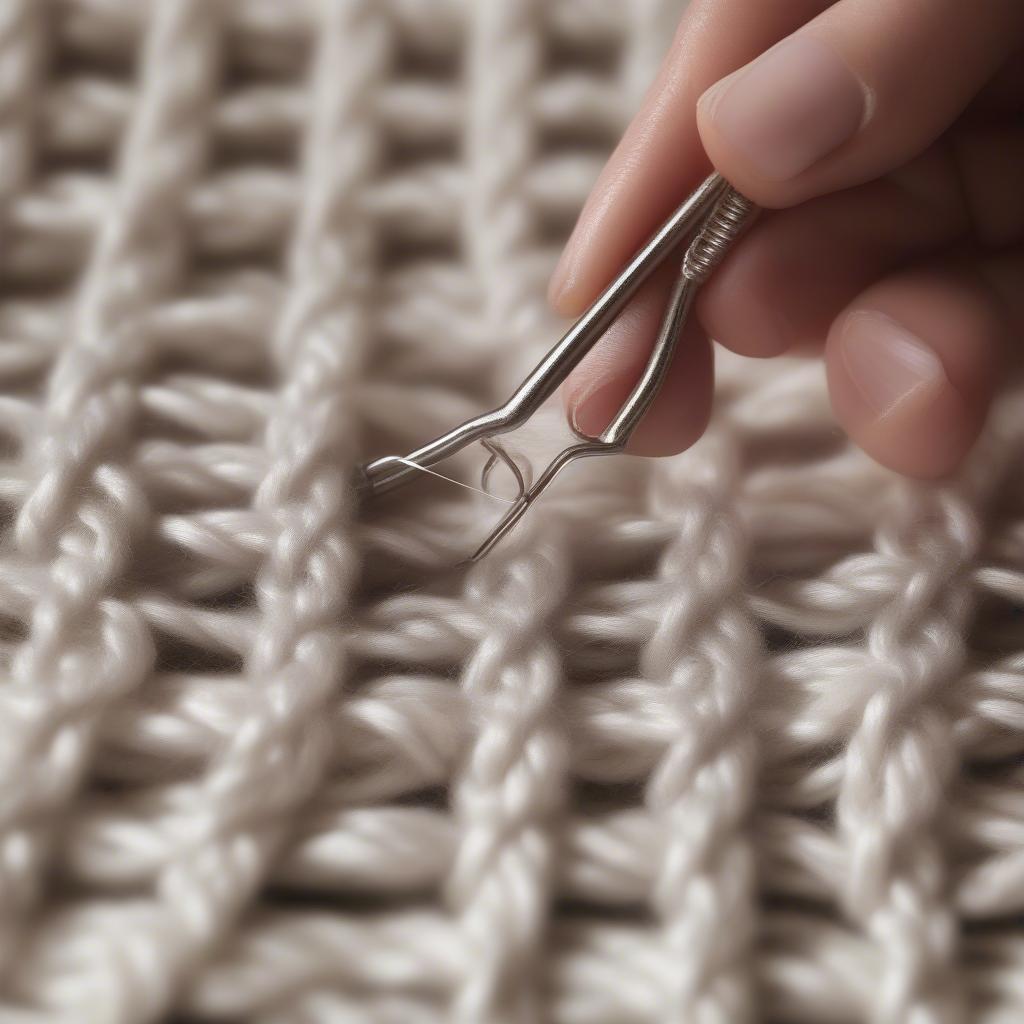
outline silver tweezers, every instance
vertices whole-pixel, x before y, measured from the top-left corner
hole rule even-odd
[[[490,454],[483,472],[482,486],[486,488],[488,474],[499,461],[508,467],[518,484],[518,494],[504,517],[469,559],[480,560],[513,528],[564,467],[579,458],[621,452],[658,393],[671,362],[675,347],[697,292],[756,213],[755,205],[714,172],[668,217],[622,271],[558,341],[502,406],[465,422],[405,456],[383,456],[359,468],[356,485],[364,498],[390,491],[475,442],[481,442]],[[495,438],[522,426],[558,388],[607,329],[642,284],[692,233],[693,237],[681,262],[681,271],[668,304],[649,360],[635,387],[607,428],[595,438],[576,432],[579,442],[562,449],[531,484]]]

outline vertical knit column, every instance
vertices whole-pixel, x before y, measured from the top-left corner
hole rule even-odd
[[[155,880],[155,900],[111,902],[66,915],[40,941],[24,972],[21,990],[77,1011],[86,992],[92,1020],[120,1024],[159,1020],[178,1000],[193,973],[230,934],[242,912],[265,881],[272,857],[293,823],[293,816],[321,780],[330,746],[330,717],[323,712],[342,676],[341,630],[357,562],[348,525],[353,508],[349,484],[356,453],[358,419],[355,397],[368,332],[367,295],[373,282],[374,237],[362,198],[376,166],[378,142],[373,100],[388,63],[389,24],[375,0],[324,0],[315,32],[315,63],[298,211],[288,265],[288,290],[273,342],[282,380],[265,437],[267,472],[254,501],[270,545],[256,577],[258,638],[244,667],[250,689],[228,737],[203,778],[174,790],[168,852]]]
[[[33,162],[39,88],[47,58],[44,47],[46,19],[53,16],[46,0],[8,0],[0,6],[0,226],[10,203],[23,188],[30,175]]]
[[[745,542],[735,507],[740,470],[735,442],[721,420],[694,450],[662,468],[655,482],[655,513],[673,524],[674,535],[662,555],[658,570],[658,624],[642,655],[642,674],[663,686],[663,709],[675,733],[648,781],[647,800],[660,846],[651,901],[662,926],[674,971],[668,980],[662,1020],[681,1024],[741,1022],[752,1013],[750,946],[755,924],[753,856],[747,830],[755,777],[755,749],[749,709],[758,674],[761,641],[744,607]]]
[[[463,223],[463,245],[480,292],[484,338],[515,367],[522,365],[513,348],[526,346],[530,329],[536,327],[544,301],[528,275],[526,263],[536,227],[534,214],[527,200],[527,177],[535,155],[536,140],[532,106],[534,89],[540,71],[543,12],[539,0],[496,0],[492,3],[468,5],[466,144],[468,183]],[[504,390],[510,381],[502,378],[499,386]]]
[[[962,982],[958,972],[956,923],[947,896],[947,874],[936,824],[958,765],[952,723],[938,699],[943,687],[953,682],[964,660],[964,632],[970,610],[970,564],[978,546],[977,525],[970,505],[951,491],[927,491],[906,485],[893,514],[878,532],[878,550],[898,566],[896,589],[866,631],[866,646],[877,667],[874,691],[846,751],[842,784],[837,806],[839,830],[848,852],[849,872],[844,892],[847,910],[878,947],[883,969],[873,996],[873,1020],[887,1024],[963,1021]]]
[[[358,565],[349,525],[354,508],[350,482],[357,453],[358,417],[356,400],[369,329],[367,303],[375,267],[374,233],[361,198],[378,165],[379,142],[374,103],[376,88],[388,70],[390,28],[376,0],[324,0],[314,37],[316,47],[310,116],[305,145],[300,207],[289,262],[289,289],[275,338],[275,357],[284,380],[265,435],[269,470],[254,499],[270,533],[269,552],[255,582],[261,626],[246,669],[252,688],[251,700],[230,741],[196,792],[193,839],[159,881],[164,905],[179,920],[188,942],[180,951],[188,963],[210,950],[263,881],[271,857],[295,813],[321,780],[332,739],[327,704],[342,683],[343,655],[341,628]]]
[[[476,1024],[533,1024],[544,1019],[539,999],[554,852],[554,825],[563,803],[564,749],[553,720],[552,705],[561,677],[560,661],[547,625],[567,586],[568,568],[560,539],[536,521],[514,541],[495,551],[470,574],[465,599],[482,617],[486,633],[467,663],[462,682],[474,731],[466,759],[454,783],[452,796],[460,838],[448,889],[469,953],[454,1004],[454,1020]],[[523,183],[535,149],[530,99],[539,68],[539,3],[520,0],[470,4],[467,138],[470,188],[466,203],[464,243],[482,301],[481,334],[510,349],[507,362],[522,364],[520,350],[529,344],[528,328],[537,320],[541,300],[524,267],[533,225]]]
[[[142,320],[149,309],[175,287],[184,253],[181,209],[187,190],[202,166],[207,135],[207,106],[217,62],[215,5],[201,0],[156,5],[141,61],[139,96],[121,158],[117,188],[77,296],[67,344],[52,375],[45,411],[45,434],[26,460],[36,478],[16,522],[16,541],[23,558],[44,567],[47,581],[32,613],[27,638],[14,659],[11,682],[0,705],[0,935],[7,935],[20,910],[31,900],[45,862],[47,837],[88,766],[93,731],[103,710],[115,697],[138,686],[150,670],[153,652],[148,630],[133,605],[116,594],[134,539],[147,528],[149,517],[145,496],[127,464],[138,410],[138,377],[149,353]]]

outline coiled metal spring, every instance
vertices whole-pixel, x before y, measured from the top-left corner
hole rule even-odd
[[[697,284],[703,283],[718,266],[733,243],[753,219],[757,211],[755,204],[734,188],[730,187],[718,201],[699,232],[686,251],[682,268],[683,276]]]

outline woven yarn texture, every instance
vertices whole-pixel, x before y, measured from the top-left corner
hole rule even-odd
[[[489,499],[409,488],[387,507],[357,501],[353,468],[379,453],[403,453],[498,401],[560,334],[543,298],[547,274],[599,168],[653,75],[682,7],[669,0],[0,0],[0,1022],[83,1024],[664,1024],[1024,1022],[1024,403],[1007,394],[964,473],[941,486],[903,482],[850,447],[830,417],[819,361],[719,359],[715,418],[704,439],[678,459],[598,459],[570,472],[490,557],[467,570],[444,571]]]

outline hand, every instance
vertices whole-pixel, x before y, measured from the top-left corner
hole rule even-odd
[[[690,445],[705,428],[711,404],[712,362],[708,336],[744,355],[767,356],[823,344],[832,408],[849,435],[879,462],[911,476],[941,476],[956,467],[978,436],[997,382],[1020,352],[1024,320],[1024,6],[1020,0],[693,0],[652,89],[594,187],[551,282],[551,302],[560,313],[578,315],[712,164],[747,196],[768,209],[705,287],[662,392],[634,436],[629,450],[648,455],[672,454]],[[597,435],[627,395],[646,359],[675,270],[667,267],[640,295],[565,385],[567,409],[580,430]]]

